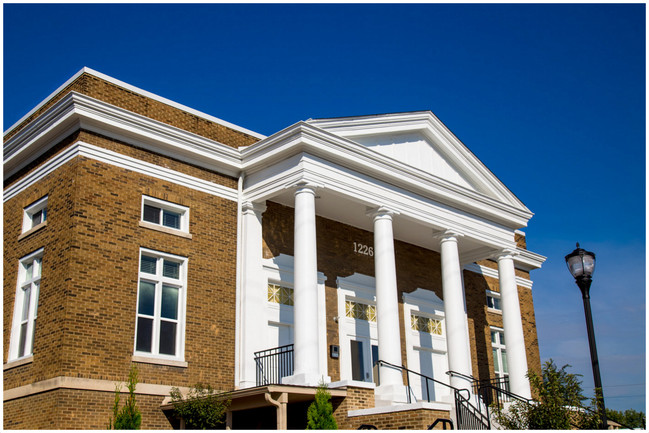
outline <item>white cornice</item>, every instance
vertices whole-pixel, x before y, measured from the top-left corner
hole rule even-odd
[[[38,105],[5,131],[5,135],[43,106],[56,95],[68,86],[84,73],[91,75],[125,89],[157,101],[186,112],[195,115],[211,122],[216,123],[260,139],[266,138],[265,136],[250,130],[215,117],[157,95],[116,79],[87,67],[84,67],[40,103]]]
[[[454,184],[395,160],[355,142],[338,136],[330,132],[322,130],[304,122],[300,122],[242,150],[243,169],[251,173],[302,152],[318,156],[377,179],[462,210],[472,212],[513,228],[524,227],[533,214],[524,207],[516,207]]]
[[[488,277],[498,279],[499,275],[498,270],[494,269],[474,263],[464,265],[463,269],[468,271],[482,275]],[[533,284],[531,280],[516,276],[516,284],[519,286],[531,289]]]
[[[78,156],[82,156],[146,175],[233,201],[238,201],[238,193],[236,189],[230,188],[147,162],[79,141],[45,162],[35,170],[4,190],[3,201],[9,200],[64,164]]]
[[[308,120],[308,123],[352,139],[356,137],[385,133],[421,131],[425,135],[438,144],[438,149],[458,167],[467,166],[471,169],[464,174],[472,178],[475,183],[483,188],[488,187],[488,191],[499,199],[508,202],[513,206],[529,211],[519,199],[478,159],[431,111],[420,111],[416,112],[394,113],[366,116],[359,116],[343,118],[319,119]]]
[[[78,93],[72,92],[28,125],[4,144],[4,178],[6,179],[52,147],[58,139],[62,138],[77,126],[123,140],[135,145],[196,165],[232,176],[237,176],[240,171],[240,155],[238,150],[217,142],[112,105]]]

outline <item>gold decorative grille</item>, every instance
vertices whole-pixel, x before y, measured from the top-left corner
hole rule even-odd
[[[426,332],[435,335],[442,335],[442,324],[441,320],[411,314],[411,329],[422,332]]]
[[[366,320],[372,322],[376,322],[376,308],[375,306],[347,300],[345,304],[346,317],[348,317],[362,320]]]
[[[294,304],[294,289],[285,287],[274,284],[268,284],[268,301],[274,303],[293,306]]]

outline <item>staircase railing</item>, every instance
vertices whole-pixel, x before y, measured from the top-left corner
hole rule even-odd
[[[446,387],[453,391],[455,399],[457,429],[482,430],[488,430],[491,426],[489,416],[484,414],[470,402],[471,392],[467,389],[460,389],[445,383],[409,369],[402,365],[400,366],[379,359],[376,363],[379,366],[385,366],[396,369],[406,373],[407,387],[408,392],[407,397],[408,403],[412,403],[411,394],[414,396],[410,382],[410,373],[424,379],[427,391],[426,397],[428,402],[430,402],[429,382],[436,383]],[[380,385],[380,368],[378,381]],[[462,395],[463,391],[466,395]]]
[[[281,378],[292,375],[294,371],[294,365],[293,361],[294,347],[293,343],[288,345],[282,346],[260,351],[254,353],[256,366],[256,385],[260,386],[272,384],[281,384]]]

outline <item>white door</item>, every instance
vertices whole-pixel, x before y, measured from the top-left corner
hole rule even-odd
[[[446,371],[448,371],[447,359],[445,353],[438,352],[426,347],[414,347],[415,356],[411,370],[421,373],[422,377],[412,374],[410,376],[410,384],[418,401],[438,401],[442,395],[449,393],[448,388],[425,378],[426,377],[431,378],[446,383],[448,382]]]
[[[377,381],[375,364],[378,359],[378,347],[375,340],[373,343],[370,338],[351,335],[349,337],[349,344],[351,379],[358,381],[372,382],[376,383]]]

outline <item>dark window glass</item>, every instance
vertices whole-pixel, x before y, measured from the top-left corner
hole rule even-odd
[[[178,303],[178,299],[179,289],[175,287],[163,286],[162,291],[161,317],[175,320],[177,319]]]
[[[176,353],[176,323],[161,321],[160,324],[160,331],[159,352],[160,354],[175,355]]]
[[[156,274],[156,265],[157,259],[153,257],[149,257],[145,255],[141,256],[141,264],[140,271],[143,272],[151,274]]]
[[[139,317],[137,326],[136,347],[136,351],[147,352],[151,352],[152,340],[152,332],[153,320],[151,319]]]
[[[28,323],[23,323],[20,328],[19,346],[18,353],[18,357],[26,356],[25,355],[26,343],[27,337],[26,332],[27,334],[27,329]]]
[[[163,267],[163,276],[166,277],[175,279],[179,279],[180,263],[164,260]]]
[[[159,217],[161,209],[159,208],[144,204],[143,215],[143,220],[157,224],[160,224],[160,217]]]
[[[139,298],[138,313],[141,314],[153,316],[154,312],[155,286],[155,284],[148,282],[141,281],[140,284]]]
[[[180,229],[180,214],[166,210],[163,210],[163,226],[164,226],[176,229]]]

